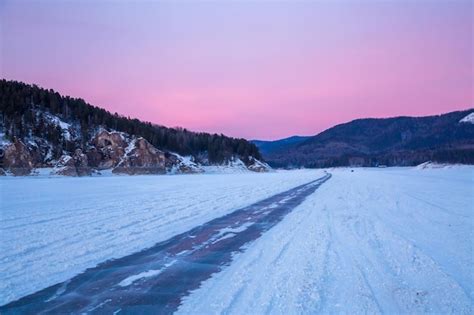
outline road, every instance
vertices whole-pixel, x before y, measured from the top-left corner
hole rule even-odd
[[[167,314],[175,311],[184,297],[199,287],[201,283],[230,264],[235,254],[244,251],[248,245],[274,226],[332,176],[328,174],[316,180],[263,200],[197,227],[143,251],[118,259],[105,262],[69,280],[47,288],[8,304],[0,307],[0,314],[103,313],[115,314],[140,313]]]

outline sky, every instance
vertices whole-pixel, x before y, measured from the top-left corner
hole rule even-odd
[[[313,135],[337,124],[358,118],[409,115],[418,116],[435,114],[474,107],[473,34],[473,3],[469,1],[414,0],[410,1],[184,1],[46,1],[0,0],[0,77],[35,84],[70,96],[82,98],[92,104],[120,114],[171,127],[181,126],[191,130],[213,132],[250,139],[278,139],[293,135]]]

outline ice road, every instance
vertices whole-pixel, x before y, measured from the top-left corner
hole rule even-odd
[[[174,312],[180,304],[182,296],[188,295],[190,291],[199,287],[202,282],[231,262],[233,255],[244,250],[246,245],[259,237],[279,222],[309,195],[330,178],[331,174],[326,174],[321,178],[273,196],[209,222],[138,253],[119,259],[106,262],[71,279],[40,291],[0,308],[2,314],[75,313],[145,313],[162,314]]]

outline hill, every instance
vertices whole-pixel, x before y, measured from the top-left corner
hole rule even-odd
[[[123,171],[130,173],[160,173],[175,169],[185,170],[188,166],[188,171],[197,165],[217,165],[241,161],[248,167],[260,169],[261,164],[257,163],[261,158],[258,147],[244,139],[238,139],[216,134],[190,132],[183,128],[169,128],[111,113],[99,107],[93,106],[80,99],[61,95],[53,90],[44,89],[37,86],[14,81],[0,80],[0,167],[18,174],[29,174],[33,168],[46,167],[67,168],[72,175],[89,174],[96,169],[111,168],[118,172]],[[191,157],[183,160],[183,156]]]
[[[300,136],[293,136],[291,137],[290,137],[273,141],[255,140],[251,140],[251,142],[255,144],[263,155],[278,151],[288,146],[292,146],[304,141],[310,137]]]
[[[440,115],[421,117],[398,117],[379,119],[359,119],[333,127],[317,135],[307,138],[302,141],[268,143],[254,142],[264,153],[264,157],[270,165],[278,167],[323,167],[346,166],[406,166],[415,165],[428,161],[432,161],[444,163],[459,163],[474,164],[474,125],[471,120],[473,109],[458,111]]]

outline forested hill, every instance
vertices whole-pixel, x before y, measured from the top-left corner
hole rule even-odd
[[[155,147],[164,151],[174,152],[184,155],[200,156],[204,154],[210,163],[221,163],[236,156],[246,162],[252,157],[261,159],[260,152],[256,146],[244,139],[238,139],[216,134],[191,132],[183,128],[169,128],[111,113],[102,108],[90,105],[82,99],[63,96],[53,90],[49,90],[33,85],[2,79],[0,83],[0,106],[1,114],[0,121],[4,137],[8,140],[19,139],[24,140],[29,137],[38,137],[46,140],[54,145],[53,158],[59,158],[65,151],[71,151],[78,146],[84,151],[94,132],[100,127],[142,137]],[[79,134],[75,139],[64,137],[64,131],[57,125],[44,123],[45,116],[37,113],[47,113],[59,118],[64,122],[74,125]]]
[[[325,167],[348,166],[376,166],[380,165],[395,166],[412,166],[428,161],[443,163],[455,163],[474,164],[474,108],[440,115],[421,117],[404,117],[359,119],[332,127],[317,135],[296,141],[255,142],[261,149],[267,162],[274,167]],[[273,150],[265,149],[269,147]]]

